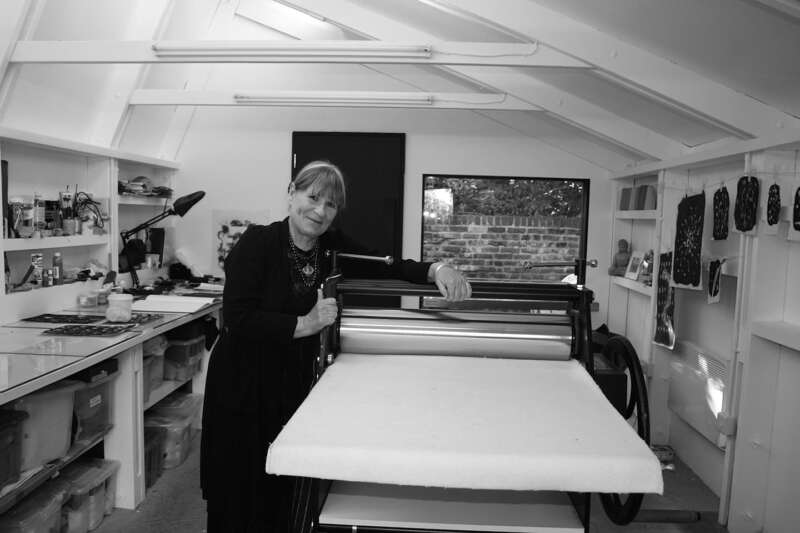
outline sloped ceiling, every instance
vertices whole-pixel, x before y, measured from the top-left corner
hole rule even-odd
[[[525,0],[111,0],[100,5],[86,0],[7,0],[0,11],[20,23],[4,25],[0,51],[10,62],[0,61],[0,126],[37,129],[47,122],[49,133],[114,147],[133,137],[150,139],[146,149],[165,157],[174,154],[191,119],[191,109],[127,104],[132,94],[155,90],[343,90],[502,93],[539,111],[438,110],[435,116],[458,116],[460,125],[473,120],[476,131],[506,128],[510,133],[530,136],[617,173],[659,160],[669,160],[747,139],[767,139],[800,130],[800,3],[795,0]],[[57,58],[43,65],[15,61],[16,41],[125,40],[163,40],[374,40],[428,43],[451,42],[531,44],[536,52],[544,51],[577,63],[579,68],[374,64],[113,64],[77,64]],[[425,111],[408,113],[410,119]]]

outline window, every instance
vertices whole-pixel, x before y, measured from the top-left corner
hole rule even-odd
[[[422,261],[443,260],[456,266],[472,280],[517,281],[560,281],[575,271],[572,265],[576,258],[585,258],[588,215],[589,180],[582,179],[498,177],[427,174],[423,176]],[[538,263],[564,263],[564,266],[529,267]]]

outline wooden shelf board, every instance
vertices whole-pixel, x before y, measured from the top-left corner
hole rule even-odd
[[[625,211],[618,211],[614,214],[616,219],[639,220],[649,220],[656,221],[659,217],[657,210],[627,210]]]
[[[3,239],[3,247],[4,251],[20,251],[59,248],[90,246],[99,246],[109,244],[109,237],[107,233],[106,235],[90,235],[86,236],[82,235],[37,238],[7,239]]]
[[[147,410],[173,392],[187,383],[191,381],[194,376],[193,376],[188,379],[181,381],[165,381],[158,387],[151,391],[147,401],[144,405],[144,409]]]
[[[41,485],[56,475],[56,473],[80,457],[87,451],[103,441],[105,437],[112,428],[112,425],[108,425],[105,429],[91,439],[82,441],[75,442],[68,451],[65,457],[45,465],[42,469],[26,479],[18,481],[12,489],[0,498],[0,514],[5,512],[32,492]]]
[[[613,284],[627,289],[631,291],[651,298],[653,294],[653,287],[645,285],[636,281],[626,278],[618,276],[612,276],[611,279]]]
[[[172,198],[158,197],[141,197],[121,195],[120,194],[118,204],[122,206],[150,206],[161,207],[165,205],[165,203],[169,204],[172,200]]]
[[[772,342],[786,347],[796,351],[800,351],[800,324],[781,321],[753,321],[751,328],[752,334]]]

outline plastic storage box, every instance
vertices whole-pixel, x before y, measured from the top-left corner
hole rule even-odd
[[[190,357],[184,364],[165,357],[164,364],[164,380],[179,381],[186,381],[200,371],[202,361],[200,355]]]
[[[159,479],[163,472],[164,466],[164,447],[166,436],[166,429],[162,427],[144,427],[144,434],[145,477],[145,485],[148,489]]]
[[[202,396],[191,394],[178,394],[171,397],[162,407],[161,402],[145,415],[144,427],[149,428],[161,428],[165,433],[163,449],[164,463],[163,467],[167,469],[179,466],[185,459],[189,453],[194,432],[192,424],[200,411]]]
[[[163,383],[164,377],[164,356],[151,355],[144,358],[143,363],[143,400],[146,404],[148,400],[151,392],[159,387]]]
[[[110,424],[110,401],[112,380],[116,378],[117,374],[112,374],[94,383],[88,384],[75,391],[74,406],[75,421],[74,434],[74,441],[90,440],[106,430]]]
[[[0,488],[8,484],[14,483],[18,480],[21,469],[22,437],[22,422],[28,417],[27,413],[19,411],[6,411],[0,410]]]
[[[119,467],[119,462],[99,459],[88,459],[71,464],[61,471],[60,480],[69,484],[69,493],[62,511],[65,526],[61,533],[84,533],[96,529],[101,523],[105,515],[112,513],[116,494],[116,484],[114,478]]]
[[[145,356],[154,355],[163,356],[169,345],[169,342],[165,335],[161,334],[143,342],[143,355]]]
[[[202,355],[205,343],[205,336],[202,335],[189,340],[170,340],[168,348],[166,349],[165,356],[168,359],[178,363],[185,363],[195,356]]]
[[[61,533],[61,507],[68,490],[68,484],[64,483],[59,480],[50,480],[7,512],[0,516],[0,530],[4,533]]]
[[[64,456],[69,449],[71,441],[71,430],[75,391],[84,386],[81,382],[63,381],[19,399],[12,404],[14,410],[25,411],[29,417],[22,422],[22,432],[21,469],[23,471],[41,466],[46,463]]]

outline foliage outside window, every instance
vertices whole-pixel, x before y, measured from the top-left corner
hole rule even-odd
[[[526,264],[561,262],[569,263],[585,255],[585,244],[588,198],[588,179],[530,178],[440,175],[424,175],[423,239],[422,260],[443,260],[466,272],[470,279],[517,281],[560,281],[575,271],[571,266],[525,268]]]

